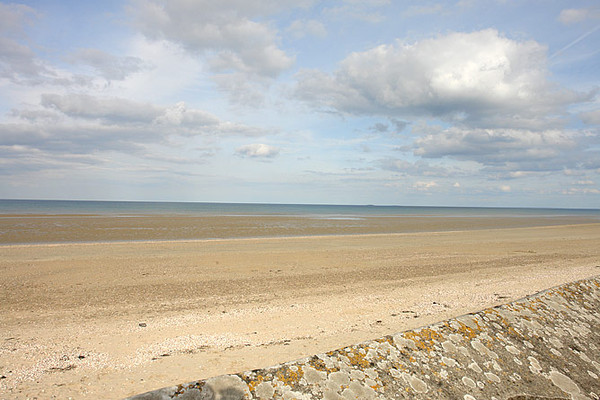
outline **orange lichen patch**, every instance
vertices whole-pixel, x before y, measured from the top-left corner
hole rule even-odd
[[[364,355],[359,352],[359,349],[354,349],[354,351],[344,352],[343,352],[345,356],[349,359],[351,365],[360,367],[361,368],[366,368],[371,366],[371,362],[366,359]]]
[[[393,338],[394,337],[388,336],[384,336],[384,337],[374,340],[375,342],[380,343],[384,343],[386,342],[393,346],[394,345]]]
[[[496,314],[498,318],[498,322],[499,322],[505,326],[509,334],[514,336],[521,337],[522,335],[516,331],[509,321],[499,313],[495,310],[493,310]]]
[[[459,323],[459,327],[457,331],[457,333],[461,334],[465,339],[470,340],[475,339],[473,338],[477,337],[477,333],[474,329],[469,327],[465,324],[459,321],[455,321]]]
[[[449,321],[444,321],[444,326],[445,330],[447,330],[449,332],[453,332],[456,330],[450,325]]]
[[[255,388],[261,383],[265,381],[269,381],[271,377],[266,377],[260,374],[256,374],[256,376],[252,378],[249,378],[245,376],[241,376],[241,379],[248,385],[249,389],[251,392],[255,392]]]
[[[557,293],[561,296],[567,300],[574,301],[580,300],[579,299],[579,295],[578,291],[575,290],[570,288],[560,288],[562,289],[557,289]],[[567,305],[564,306],[568,307]]]
[[[426,328],[422,329],[418,331],[405,332],[403,336],[407,339],[413,340],[418,348],[429,352],[433,350],[435,343],[439,343],[444,338],[441,334],[436,331],[432,329]]]
[[[531,303],[527,305],[527,308],[531,311],[536,315],[535,318],[543,322],[548,322],[551,320],[548,316],[544,314],[544,310],[548,307],[547,306],[542,299],[536,299],[531,301]],[[527,317],[522,317],[525,318]]]
[[[584,300],[582,297],[580,292],[575,290],[569,290],[568,289],[567,294],[563,295],[570,303],[576,303],[580,304],[584,302]]]
[[[508,311],[512,311],[518,313],[519,311],[518,306],[519,308],[519,304],[517,303],[511,303],[513,304],[508,304],[504,306],[507,310]]]
[[[301,366],[299,366],[296,371],[293,370],[288,367],[280,369],[276,372],[276,376],[278,380],[288,385],[293,385],[298,384],[300,380],[304,374]]]
[[[478,331],[482,331],[483,329],[479,323],[479,319],[477,318],[473,318],[473,321],[476,326]]]
[[[316,370],[329,373],[336,372],[340,370],[337,368],[328,368],[323,360],[322,360],[317,357],[312,357],[307,364],[312,367]],[[331,354],[335,355],[335,352],[331,352]]]
[[[399,362],[391,362],[391,366],[396,369],[400,371],[408,372],[409,370],[409,369],[406,365],[398,363]]]
[[[534,312],[537,312],[544,304],[542,300],[540,299],[530,299],[530,300],[527,304],[523,304],[525,307]]]

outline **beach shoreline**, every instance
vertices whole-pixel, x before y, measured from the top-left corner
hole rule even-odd
[[[600,274],[600,223],[585,224],[385,234],[337,235],[208,240],[6,245],[0,247],[0,289],[2,336],[0,340],[0,377],[0,398],[120,398],[162,387],[213,376],[272,365],[427,324],[499,304],[503,304],[556,285]]]

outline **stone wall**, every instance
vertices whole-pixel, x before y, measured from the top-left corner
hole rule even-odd
[[[509,304],[462,316],[425,327],[392,335],[272,367],[206,379],[134,396],[129,400],[196,399],[211,400],[264,399],[480,399],[517,400],[552,399],[600,399],[600,276],[550,289]]]

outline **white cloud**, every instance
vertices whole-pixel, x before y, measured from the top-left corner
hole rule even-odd
[[[126,53],[143,61],[143,69],[136,73],[129,74],[125,80],[119,81],[107,88],[113,95],[160,103],[177,101],[181,99],[181,93],[191,88],[208,85],[213,86],[212,82],[205,82],[202,78],[206,67],[198,57],[186,51],[176,44],[165,41],[152,41],[137,33],[127,43]]]
[[[19,155],[19,160],[29,160],[28,156],[20,157],[25,151],[38,159],[53,160],[63,160],[66,155],[96,155],[110,152],[128,155],[136,154],[143,158],[147,152],[147,145],[152,144],[170,147],[177,147],[205,158],[215,154],[202,149],[194,138],[208,142],[234,137],[251,137],[264,135],[271,132],[250,126],[221,120],[215,116],[202,110],[189,108],[182,102],[169,106],[163,106],[132,101],[127,99],[76,94],[68,95],[46,94],[41,97],[40,107],[12,111],[10,120],[0,123],[0,144],[4,158],[12,159],[15,168],[23,168],[23,163],[14,161],[18,158],[10,155]],[[67,160],[72,163],[84,159],[80,157]],[[163,155],[165,160],[173,156]],[[201,149],[194,152],[193,148]]]
[[[222,92],[226,93],[231,103],[257,107],[262,105],[269,87],[274,79],[293,66],[296,57],[289,54],[281,47],[279,32],[269,18],[284,10],[306,7],[314,0],[292,1],[260,0],[256,1],[234,0],[216,1],[204,0],[195,1],[183,0],[131,0],[130,13],[134,16],[135,25],[148,40],[162,42],[166,41],[179,46],[187,52],[201,58],[212,74],[212,78]],[[319,31],[316,23],[311,23],[309,27],[315,32]]]
[[[98,49],[87,48],[77,50],[68,56],[67,60],[75,64],[79,63],[88,65],[92,67],[102,76],[108,80],[123,80],[131,74],[138,72],[147,67],[144,62],[140,58],[128,56],[122,57],[115,56]]]
[[[0,37],[0,77],[8,78],[13,81],[20,81],[26,79],[35,79],[41,76],[42,74],[47,73],[47,69],[36,59],[34,54],[29,47],[21,44],[14,40],[2,37]]]
[[[593,182],[595,181],[590,180],[581,180],[576,182],[577,185],[582,185],[587,186],[596,184]]]
[[[83,94],[72,94],[68,95],[50,94],[43,94],[41,97],[41,105],[47,109],[54,109],[67,116],[72,118],[101,119],[109,121],[113,123],[143,122],[150,123],[161,114],[160,108],[149,104],[140,103],[120,98],[110,97],[101,97]]]
[[[238,147],[236,150],[236,154],[243,157],[258,158],[272,158],[278,155],[280,151],[280,149],[276,147],[265,144],[250,144]]]
[[[568,195],[589,194],[600,194],[600,190],[599,189],[591,188],[570,188],[566,190],[561,191],[563,192],[561,193]]]
[[[43,110],[14,110],[13,115],[36,125],[45,119],[52,118],[65,124],[86,124],[88,130],[98,130],[98,134],[103,129],[117,129],[126,131],[132,128],[132,132],[140,130],[151,136],[161,137],[169,135],[191,136],[198,135],[235,136],[260,136],[270,131],[227,121],[222,121],[214,115],[199,109],[189,109],[183,101],[170,106],[160,106],[149,103],[143,103],[116,97],[105,97],[80,94],[63,95],[53,94],[42,94],[41,103]],[[48,110],[57,112],[48,114]]]
[[[178,43],[191,51],[212,55],[211,67],[217,71],[233,70],[260,76],[273,77],[290,67],[295,60],[278,47],[277,32],[267,23],[254,21],[253,18],[269,15],[287,6],[298,6],[303,4],[290,1],[279,2],[268,0],[250,2],[238,0],[230,0],[215,2],[207,0],[199,1],[177,0],[164,1],[158,0],[135,0],[130,8],[142,33],[148,37],[157,40],[164,39]]]
[[[368,129],[372,131],[373,132],[384,133],[389,131],[389,127],[387,124],[381,123],[376,123]]]
[[[572,130],[545,130],[539,131],[507,129],[472,129],[452,127],[439,131],[435,130],[430,134],[425,133],[414,141],[413,148],[414,154],[421,157],[435,159],[447,158],[462,161],[473,161],[484,167],[480,172],[503,179],[512,179],[528,176],[532,172],[548,172],[568,169],[577,170],[593,170],[599,167],[598,152],[593,149],[599,139],[595,134]]]
[[[0,78],[6,78],[13,84],[24,86],[34,86],[39,87],[47,85],[76,88],[91,87],[98,83],[98,77],[102,77],[105,85],[107,80],[122,80],[131,74],[146,67],[141,60],[135,57],[118,57],[96,49],[82,49],[63,58],[74,64],[85,64],[91,66],[96,74],[81,74],[75,73],[53,64],[36,53],[42,46],[33,42],[26,34],[26,28],[38,15],[36,11],[26,6],[13,4],[6,5],[0,4],[0,50]]]
[[[500,188],[501,191],[504,192],[511,192],[512,189],[511,188],[509,185],[501,185]]]
[[[456,176],[462,174],[459,170],[452,168],[437,166],[433,166],[422,160],[419,160],[413,163],[402,159],[394,159],[391,158],[387,159],[379,160],[379,167],[384,170],[391,171],[399,174],[402,176],[413,176],[436,177],[441,177]]]
[[[0,3],[0,32],[12,34],[17,33],[22,33],[23,28],[23,24],[28,23],[33,17],[37,16],[36,11],[30,7],[22,4],[8,3],[10,4]]]
[[[433,181],[418,181],[413,184],[413,188],[414,188],[420,191],[427,191],[438,186],[437,182]]]
[[[569,129],[540,130],[514,129],[476,129],[457,126],[439,130],[434,126],[429,134],[424,127],[412,145],[414,155],[428,159],[437,159],[447,165],[452,159],[470,170],[467,174],[485,176],[489,179],[523,179],[536,176],[547,176],[554,173],[563,172],[573,175],[578,174],[593,173],[600,168],[600,155],[597,149],[600,137],[592,131],[588,132]]]
[[[447,156],[460,159],[474,160],[484,164],[495,164],[510,161],[516,161],[542,159],[550,159],[557,156],[561,150],[573,149],[577,147],[576,133],[571,131],[553,130],[539,132],[523,130],[493,129],[464,129],[453,127],[447,129],[440,133],[425,135],[415,141],[415,154],[427,158],[437,158]]]
[[[24,5],[0,3],[0,49],[0,77],[4,77],[16,82],[19,81],[37,79],[42,75],[48,73],[47,69],[37,60],[34,53],[29,46],[22,43],[24,36],[24,27],[31,22],[37,14],[34,9]]]
[[[162,115],[158,116],[153,122],[159,124],[171,126],[177,126],[189,128],[193,130],[207,127],[223,125],[224,123],[220,121],[217,117],[201,110],[187,108],[184,102],[179,102],[173,106],[163,108]]]
[[[516,179],[525,177],[532,176],[536,173],[535,172],[529,171],[511,171],[505,176],[502,177],[505,179]]]
[[[392,116],[405,115],[424,115],[444,118],[454,122],[480,124],[496,124],[505,122],[498,116],[523,124],[530,123],[548,114],[560,112],[566,104],[586,99],[586,96],[556,87],[547,80],[546,57],[546,48],[534,41],[516,41],[502,36],[495,30],[490,29],[471,33],[454,33],[410,44],[400,42],[390,45],[382,45],[367,51],[353,53],[340,63],[339,68],[333,75],[314,70],[304,70],[298,75],[297,96],[315,106],[340,112],[355,114],[376,114]]]
[[[584,122],[588,124],[600,124],[600,109],[596,109],[588,112],[581,113],[580,116],[583,122]]]
[[[559,16],[559,20],[564,24],[573,24],[581,22],[587,20],[600,20],[600,7],[588,7],[590,8],[572,9],[566,9],[562,10]]]
[[[78,168],[85,169],[95,166],[101,166],[106,164],[106,160],[95,155],[83,154],[68,154],[54,153],[26,146],[8,146],[0,145],[0,179],[5,178],[10,178],[12,185],[33,184],[26,179],[23,179],[23,174],[30,177],[37,173],[46,174],[48,171],[61,169],[67,171],[73,171]],[[18,176],[19,178],[13,179]]]

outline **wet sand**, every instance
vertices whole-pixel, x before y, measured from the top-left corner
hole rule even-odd
[[[430,232],[546,226],[600,222],[600,217],[572,216],[526,216],[479,216],[475,217],[453,216],[369,216],[351,217],[254,215],[247,216],[177,215],[133,215],[129,216],[99,215],[0,215],[0,244],[124,241],[223,239],[236,238],[286,237],[322,235],[343,235]]]
[[[468,219],[469,226],[452,228],[437,220],[440,232],[395,233],[356,235],[351,229],[338,231],[346,235],[214,240],[0,245],[0,398],[67,398],[114,399],[170,385],[231,372],[263,367],[419,326],[513,300],[559,284],[600,274],[600,223],[514,228],[503,219],[495,219],[500,229],[486,229],[485,222]],[[420,221],[425,225],[434,221],[427,218]]]

